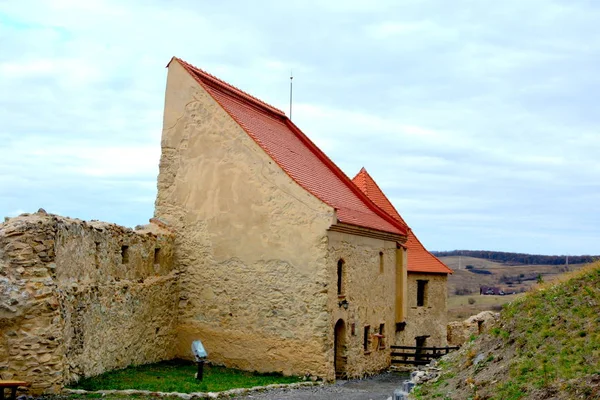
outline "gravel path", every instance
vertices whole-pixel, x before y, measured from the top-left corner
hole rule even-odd
[[[294,389],[276,389],[258,393],[254,393],[238,397],[234,399],[247,400],[309,400],[385,400],[392,399],[394,390],[400,387],[401,382],[409,378],[407,373],[388,372],[382,374],[359,380],[337,381],[335,384]]]

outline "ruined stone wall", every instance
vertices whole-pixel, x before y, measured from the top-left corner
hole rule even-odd
[[[155,215],[171,225],[176,233],[175,262],[182,271],[178,356],[191,358],[190,345],[194,339],[202,339],[208,352],[210,361],[249,370],[280,371],[286,374],[310,374],[332,379],[327,362],[328,340],[332,327],[328,310],[327,285],[329,281],[325,266],[327,251],[326,231],[334,219],[334,211],[296,184],[177,62],[173,60],[169,67],[166,95],[158,191]]]
[[[396,345],[415,346],[416,344],[415,338],[421,336],[427,336],[425,347],[440,346],[446,346],[447,342],[447,274],[433,274],[408,272],[408,314],[406,326],[404,330],[396,334]],[[417,306],[417,280],[427,280],[426,298],[424,306]]]
[[[172,235],[152,226],[138,231],[96,221],[86,222],[40,213],[10,219],[0,226],[0,376],[4,379],[22,379],[32,382],[31,393],[56,392],[65,384],[84,376],[91,376],[113,369],[171,358],[173,354],[178,302],[177,275],[172,268]]]
[[[388,241],[338,232],[329,232],[328,271],[329,275],[328,296],[331,313],[328,357],[332,366],[334,342],[333,328],[340,318],[346,323],[346,371],[349,377],[358,377],[380,371],[390,365],[390,346],[393,342],[395,325],[396,251],[396,242]],[[343,260],[342,287],[342,295],[337,294],[338,260]],[[367,350],[364,349],[364,326],[370,326],[370,333],[367,338],[368,343]],[[373,335],[379,333],[380,324],[384,324],[384,338],[379,338]],[[348,302],[347,310],[339,305],[344,300]],[[381,273],[380,253],[383,253],[383,270]]]

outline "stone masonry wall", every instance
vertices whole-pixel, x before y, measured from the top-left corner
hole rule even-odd
[[[429,336],[426,340],[426,347],[439,346],[447,346],[447,274],[433,274],[408,272],[408,314],[404,331],[397,332],[396,337],[396,345],[415,346],[416,342],[415,338],[421,336]],[[417,306],[417,280],[427,280],[426,300],[424,306]],[[408,256],[410,259],[410,252]]]
[[[162,150],[155,215],[172,226],[176,233],[175,262],[182,271],[178,352],[179,357],[191,357],[190,343],[200,338],[207,348],[209,361],[248,370],[279,371],[288,374],[309,374],[331,379],[332,372],[327,363],[328,339],[331,329],[326,286],[329,278],[325,266],[327,247],[326,231],[334,219],[334,211],[295,183],[184,69],[176,60],[169,65],[165,105]]]
[[[328,359],[333,367],[333,328],[340,318],[346,323],[346,372],[349,377],[358,377],[380,371],[390,366],[390,346],[393,342],[393,337],[395,326],[395,284],[396,262],[396,242],[382,240],[337,232],[329,232],[328,270],[330,277],[328,289],[329,303],[331,311]],[[337,264],[340,259],[344,261],[343,268],[343,292],[341,297],[337,293]],[[364,350],[364,328],[370,325],[370,334],[367,338],[368,350]],[[380,324],[384,324],[384,339],[373,336],[379,332]],[[342,300],[348,301],[348,309],[338,306]],[[380,272],[380,252],[383,253],[383,272]]]
[[[0,226],[0,377],[4,379],[23,379],[32,383],[30,393],[56,393],[65,384],[83,377],[96,375],[111,369],[173,358],[178,298],[177,275],[172,268],[172,235],[152,225],[137,231],[98,221],[85,222],[40,212],[9,219]]]

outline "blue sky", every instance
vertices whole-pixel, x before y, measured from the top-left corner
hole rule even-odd
[[[509,0],[501,2],[428,0],[315,1],[74,1],[0,1],[0,215],[12,216],[44,207],[49,212],[85,219],[101,219],[129,226],[146,223],[152,215],[156,190],[167,61],[174,55],[208,71],[281,109],[288,110],[289,72],[294,69],[294,121],[351,177],[365,165],[429,250],[480,249],[549,254],[600,254],[600,74],[600,4],[593,1]]]

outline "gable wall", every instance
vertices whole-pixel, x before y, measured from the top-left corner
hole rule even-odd
[[[166,93],[162,147],[155,215],[176,230],[175,263],[182,273],[178,356],[190,357],[190,344],[195,339],[202,339],[212,362],[257,371],[280,371],[287,374],[309,374],[326,377],[328,373],[325,360],[329,322],[327,295],[322,291],[328,278],[325,267],[327,248],[326,230],[333,221],[334,211],[296,184],[177,62],[170,63]]]

